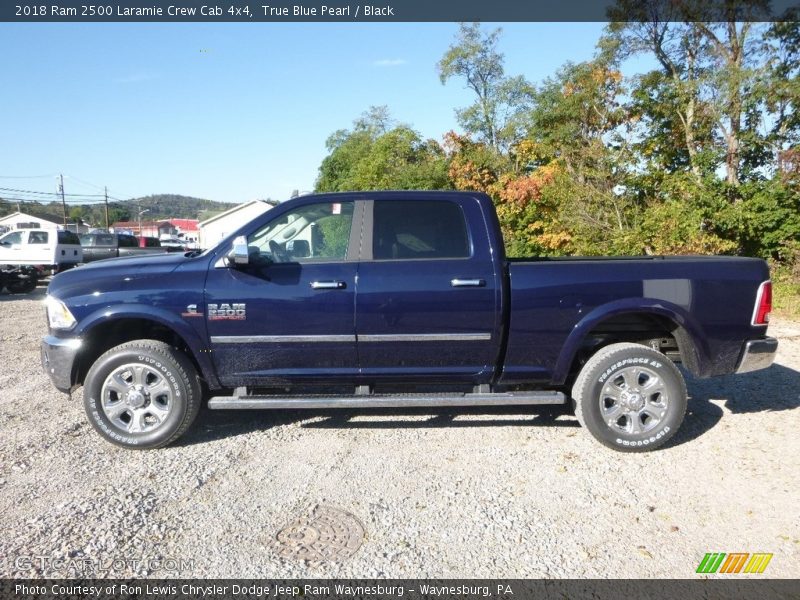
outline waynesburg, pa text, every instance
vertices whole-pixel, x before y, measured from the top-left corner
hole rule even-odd
[[[489,598],[493,593],[508,597],[514,594],[511,586],[504,584],[495,584],[491,590],[489,585],[462,584],[454,585],[432,585],[421,583],[413,588],[400,585],[384,585],[380,584],[350,585],[345,584],[319,585],[306,584],[302,585],[216,584],[203,585],[162,583],[156,584],[110,583],[106,585],[59,584],[37,585],[15,584],[16,595],[43,595],[49,593],[58,596],[67,596],[98,597],[110,595],[117,595],[137,597],[144,595],[189,595],[197,598],[225,596],[268,597],[303,597],[336,595],[357,598],[368,596],[387,596],[402,597],[408,593],[429,597],[461,596]]]

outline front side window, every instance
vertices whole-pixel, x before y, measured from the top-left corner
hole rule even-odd
[[[353,202],[326,202],[299,207],[271,221],[259,230],[247,237],[251,260],[256,263],[268,261],[277,263],[294,262],[310,262],[344,260],[347,255],[353,216]]]
[[[22,233],[18,231],[7,234],[0,239],[0,244],[7,245],[14,245],[22,243]]]
[[[470,256],[470,246],[463,213],[459,205],[448,201],[376,201],[374,205],[373,258],[377,260],[466,258]]]

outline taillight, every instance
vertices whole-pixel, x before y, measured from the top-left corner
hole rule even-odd
[[[770,313],[772,308],[772,285],[770,281],[764,281],[759,287],[756,297],[754,312],[751,325],[768,325]]]

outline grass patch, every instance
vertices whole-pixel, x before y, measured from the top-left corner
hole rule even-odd
[[[773,310],[778,315],[796,320],[800,320],[800,275],[798,265],[793,268],[785,265],[771,265],[771,277],[773,284]]]

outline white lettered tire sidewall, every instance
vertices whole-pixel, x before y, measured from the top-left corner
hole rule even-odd
[[[182,435],[191,424],[199,411],[201,399],[201,390],[195,369],[191,362],[184,354],[165,343],[154,340],[139,340],[120,345],[106,352],[91,367],[84,381],[84,408],[91,424],[107,441],[126,448],[135,449],[155,448],[167,445]],[[102,387],[108,375],[120,366],[133,363],[143,364],[161,374],[171,387],[173,404],[165,421],[152,431],[137,433],[125,432],[111,422],[102,407]]]
[[[605,445],[619,451],[640,452],[658,448],[668,441],[676,432],[683,421],[687,404],[687,391],[684,378],[674,363],[661,353],[642,345],[630,343],[617,343],[604,347],[592,356],[584,366],[574,384],[572,394],[575,404],[575,413],[580,423],[599,441]],[[607,381],[623,370],[637,364],[656,372],[665,384],[668,398],[667,412],[653,430],[639,434],[624,433],[613,429],[601,417],[600,396]]]

